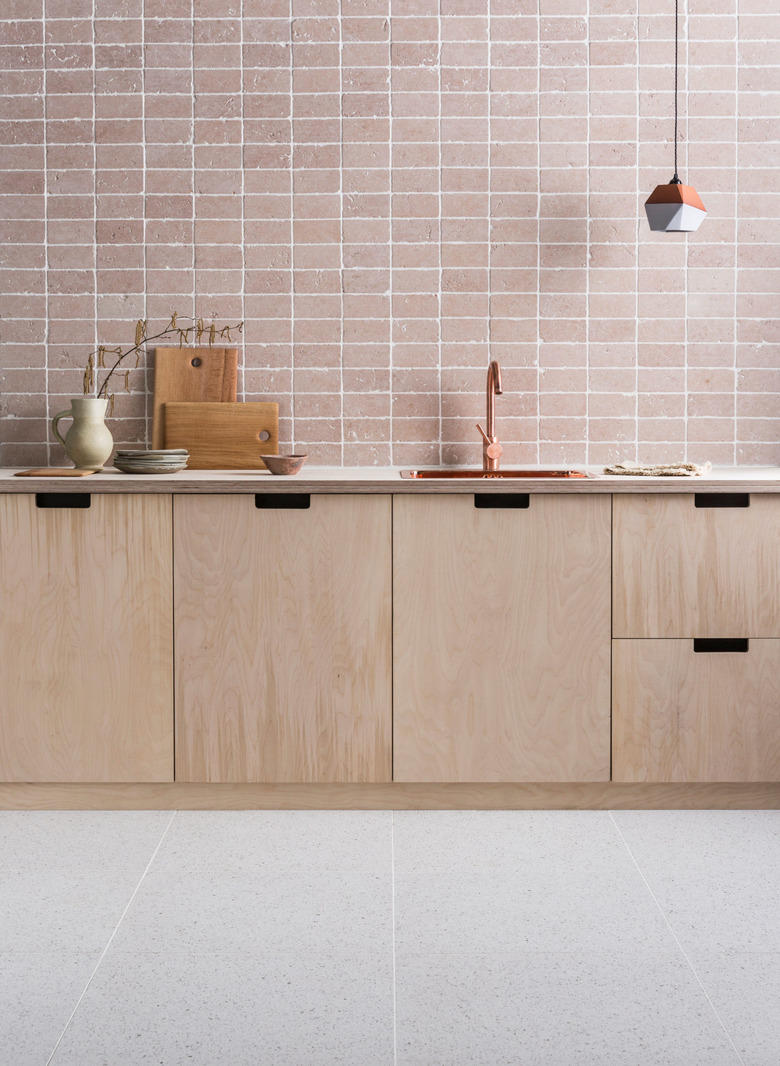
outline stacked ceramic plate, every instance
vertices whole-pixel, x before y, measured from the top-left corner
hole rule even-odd
[[[164,450],[117,450],[114,457],[114,466],[123,472],[133,474],[154,474],[175,473],[186,468],[189,455],[186,449],[168,449]]]

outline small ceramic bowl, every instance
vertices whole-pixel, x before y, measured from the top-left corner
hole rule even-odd
[[[301,454],[297,455],[263,455],[261,458],[270,472],[275,475],[293,475],[298,473],[304,464],[307,458],[307,454]]]

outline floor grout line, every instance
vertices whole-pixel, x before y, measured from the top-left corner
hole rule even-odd
[[[618,834],[636,869],[643,881],[653,901],[658,909],[678,948],[709,1004],[729,1043],[734,1051],[741,1066],[746,1066],[745,1062],[734,1042],[689,956],[683,947],[658,899],[652,889],[644,873],[640,867],[614,816],[614,812],[610,810],[609,814]]]
[[[80,1006],[119,928],[134,900],[169,830],[178,811],[174,810],[143,872],[117,922],[91,974],[52,1051],[46,1062],[45,1066],[50,1066],[59,1046],[67,1030]]]
[[[396,945],[395,898],[395,866],[394,843],[394,818],[395,812],[391,810],[391,912],[392,934],[392,991],[393,1031],[393,1066],[397,1066],[397,1012]]]

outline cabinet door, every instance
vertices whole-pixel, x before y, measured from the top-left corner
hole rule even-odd
[[[769,494],[751,494],[733,502],[749,502],[749,506],[696,506],[696,494],[701,504],[719,502],[716,495],[687,493],[678,495],[641,494],[615,496],[613,513],[614,533],[614,636],[621,638],[663,638],[780,637],[780,612],[777,607],[777,593],[780,586],[780,498]]]
[[[179,496],[175,502],[176,779],[185,781],[236,782],[365,782],[390,780],[391,769],[391,577],[391,505],[389,496],[311,495],[309,509],[257,509],[254,495]]]
[[[394,779],[409,782],[608,781],[610,772],[610,497],[531,494],[528,509],[481,509],[472,495],[395,496],[394,505]]]
[[[750,639],[747,651],[695,652],[693,640],[614,640],[613,663],[613,779],[622,782],[768,782],[780,780],[780,640]]]
[[[160,782],[173,780],[171,496],[167,495],[91,495],[88,509],[37,507],[35,494],[0,495],[0,780],[11,782]]]

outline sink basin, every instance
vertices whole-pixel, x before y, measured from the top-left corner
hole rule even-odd
[[[568,469],[511,469],[486,472],[481,469],[468,469],[455,468],[445,469],[402,470],[400,476],[407,479],[524,479],[541,478],[586,478],[594,476],[581,471]]]

